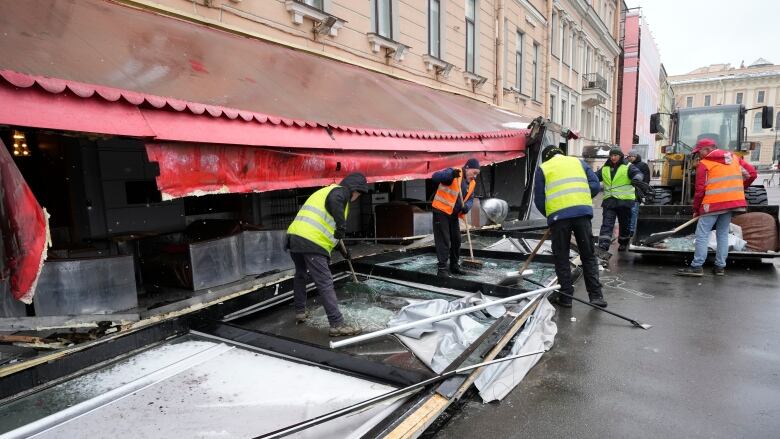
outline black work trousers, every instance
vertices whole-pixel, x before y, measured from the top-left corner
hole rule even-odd
[[[571,237],[573,233],[578,248],[584,274],[585,285],[590,299],[602,298],[602,288],[599,278],[598,265],[593,244],[591,219],[587,217],[577,217],[557,221],[550,226],[550,232],[555,263],[556,276],[561,287],[560,291],[574,296],[570,259],[569,261]],[[572,302],[568,297],[561,296],[559,300],[563,302]]]
[[[459,220],[457,215],[450,215],[433,208],[433,231],[439,269],[446,269],[448,266],[448,259],[450,265],[457,265],[459,261],[459,253],[461,245],[461,238]]]
[[[618,240],[619,244],[628,244],[630,240],[630,227],[632,214],[631,210],[631,206],[625,206],[619,205],[608,208],[603,208],[603,219],[598,239],[599,247],[605,250],[609,250],[616,219],[619,224],[619,233]]]
[[[295,269],[293,284],[294,294],[294,307],[296,313],[304,313],[306,309],[307,298],[306,285],[311,277],[317,289],[331,327],[339,326],[344,320],[339,308],[333,280],[329,265],[329,257],[313,253],[290,253]]]

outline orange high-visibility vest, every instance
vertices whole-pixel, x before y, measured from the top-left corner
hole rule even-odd
[[[440,183],[432,203],[432,207],[441,211],[447,214],[452,214],[455,205],[458,198],[458,194],[461,188],[462,177],[453,178],[453,182],[448,186]],[[476,184],[474,180],[469,182],[467,194],[463,198],[463,203],[470,199],[473,193]]]
[[[741,167],[737,158],[733,158],[731,163],[727,164],[705,159],[700,160],[707,169],[707,179],[702,204],[708,204],[737,201],[745,201],[744,188],[744,182]]]

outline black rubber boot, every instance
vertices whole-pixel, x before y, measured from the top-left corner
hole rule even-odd
[[[452,276],[451,275],[449,271],[445,268],[438,268],[437,272],[437,276],[442,277],[448,278]]]
[[[449,268],[450,273],[456,275],[463,275],[467,273],[463,270],[461,268],[458,264],[451,264]]]
[[[607,308],[607,303],[604,299],[603,296],[593,296],[595,297],[590,297],[589,302],[593,305],[603,308]]]

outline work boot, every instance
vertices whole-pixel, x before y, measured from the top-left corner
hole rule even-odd
[[[449,268],[450,273],[456,275],[463,275],[468,274],[457,264],[451,264]]]
[[[437,276],[440,277],[448,278],[452,276],[451,275],[449,271],[445,268],[438,268],[437,271]]]
[[[604,300],[603,296],[592,296],[594,297],[590,297],[589,302],[591,304],[602,308],[606,308],[608,303]]]
[[[718,276],[724,276],[725,274],[725,267],[721,267],[715,266],[712,270],[713,275]]]
[[[357,335],[361,333],[361,327],[349,325],[342,323],[336,326],[331,326],[329,330],[329,336],[334,337],[346,336],[350,336]]]
[[[557,292],[552,296],[551,295],[550,301],[552,304],[556,304],[563,308],[572,308],[572,299]]]
[[[619,244],[618,250],[619,252],[623,252],[627,251],[628,247],[628,244],[626,243],[621,243],[623,244]]]
[[[679,276],[698,277],[703,277],[703,271],[702,267],[694,267],[690,266],[678,270],[675,274]]]
[[[303,312],[296,312],[295,315],[295,319],[297,324],[303,323],[304,322],[309,318],[310,314],[308,310],[304,310]]]

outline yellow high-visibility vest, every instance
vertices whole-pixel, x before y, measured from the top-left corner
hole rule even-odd
[[[549,216],[556,212],[566,208],[577,206],[591,206],[592,202],[590,189],[585,171],[579,159],[558,154],[540,165],[545,178],[545,215]]]
[[[288,234],[299,236],[312,242],[323,248],[330,254],[338,241],[334,237],[336,225],[334,218],[329,214],[326,208],[326,201],[327,197],[332,190],[340,186],[334,184],[325,187],[315,192],[308,198],[287,230]],[[349,210],[349,203],[347,203],[344,213],[344,217],[346,220]]]

